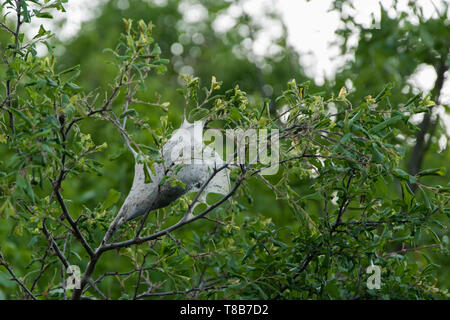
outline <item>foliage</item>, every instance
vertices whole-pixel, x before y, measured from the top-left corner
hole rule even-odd
[[[436,1],[426,5],[413,1],[393,1],[391,6],[384,6],[380,4],[379,19],[373,19],[369,26],[361,24],[351,13],[355,8],[356,2],[351,0],[335,0],[332,7],[340,14],[343,23],[341,29],[336,32],[339,37],[339,42],[342,55],[355,56],[336,75],[334,85],[335,91],[345,85],[354,99],[364,99],[366,90],[382,90],[387,83],[391,83],[389,102],[394,107],[402,104],[419,93],[412,80],[422,78],[421,71],[426,70],[437,75],[434,83],[427,83],[430,99],[436,102],[436,106],[430,106],[430,112],[411,118],[409,125],[412,129],[409,133],[393,128],[391,143],[403,145],[406,151],[403,160],[403,169],[413,176],[424,168],[434,168],[449,163],[448,132],[448,99],[445,99],[444,84],[450,61],[450,35],[448,1]],[[432,176],[425,179],[432,184],[448,184],[448,175]],[[444,267],[439,273],[439,278],[448,288],[450,279],[447,271]],[[446,265],[450,264],[449,258],[435,257],[440,264]],[[413,184],[412,190],[417,191]]]
[[[356,298],[409,299],[448,298],[448,292],[436,286],[435,272],[440,268],[423,250],[428,249],[448,256],[448,232],[445,222],[449,215],[449,187],[425,182],[426,176],[445,176],[445,168],[427,169],[411,175],[400,168],[406,147],[392,141],[398,132],[411,136],[415,129],[409,120],[414,114],[427,113],[434,103],[429,96],[417,95],[394,106],[390,103],[391,85],[378,92],[360,92],[361,99],[352,99],[344,87],[336,94],[315,93],[309,82],[289,81],[281,95],[272,102],[268,99],[253,99],[239,86],[226,86],[214,77],[203,91],[198,77],[185,75],[179,91],[188,120],[202,119],[211,127],[221,129],[257,129],[280,130],[279,172],[273,176],[262,176],[262,172],[267,166],[262,164],[226,165],[231,171],[232,189],[224,196],[208,196],[208,204],[196,207],[193,221],[179,223],[198,198],[193,195],[185,196],[140,220],[128,222],[117,231],[111,242],[102,241],[118,210],[122,196],[113,183],[119,167],[126,170],[130,162],[125,155],[127,142],[142,155],[148,155],[150,165],[161,160],[158,152],[176,127],[168,116],[179,111],[159,95],[153,102],[139,98],[139,92],[150,91],[147,80],[167,71],[164,47],[154,42],[154,24],[124,19],[125,30],[115,48],[106,50],[111,57],[115,74],[106,89],[85,89],[79,84],[80,66],[70,66],[58,71],[51,45],[45,40],[52,35],[43,26],[35,38],[27,39],[20,28],[32,18],[51,18],[48,8],[63,10],[64,1],[17,1],[5,1],[5,9],[11,10],[18,16],[15,24],[5,20],[1,27],[12,39],[3,49],[6,74],[2,81],[6,90],[1,99],[0,137],[2,157],[0,164],[1,267],[0,287],[8,298],[60,299],[64,298],[131,299],[166,296],[171,297],[245,299],[263,298],[344,299]],[[264,189],[271,202],[283,203],[291,214],[271,219],[253,210],[258,206],[250,191]],[[382,268],[381,290],[367,289],[366,267],[376,264]],[[73,264],[82,270],[81,289],[66,289],[67,270]],[[111,187],[89,198],[89,181],[111,180]],[[36,54],[37,42],[47,43],[49,54],[41,58]],[[99,140],[96,130],[109,130],[109,142]],[[410,254],[422,254],[427,263],[411,258]],[[74,194],[78,190],[84,191],[84,198]],[[132,126],[125,127],[127,118]],[[28,251],[16,250],[26,246]]]

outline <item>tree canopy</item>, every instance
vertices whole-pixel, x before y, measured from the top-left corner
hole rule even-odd
[[[448,266],[449,184],[446,170],[449,162],[446,128],[441,115],[449,110],[441,101],[441,94],[448,71],[450,34],[448,8],[444,2],[429,19],[412,0],[404,13],[395,1],[392,8],[381,9],[381,21],[374,21],[370,27],[358,24],[348,11],[353,1],[335,0],[331,9],[338,11],[344,24],[337,34],[342,41],[341,53],[355,56],[321,87],[305,75],[299,62],[299,54],[287,43],[287,30],[276,7],[264,14],[283,31],[266,55],[255,55],[250,46],[263,26],[243,10],[232,27],[221,33],[213,28],[216,19],[232,6],[229,1],[190,0],[189,5],[200,5],[208,14],[198,21],[186,21],[181,7],[186,1],[169,0],[161,5],[151,1],[139,1],[125,9],[115,1],[105,1],[100,7],[98,16],[82,25],[81,32],[67,43],[58,42],[46,24],[55,11],[64,12],[67,1],[3,0],[0,37],[1,63],[0,164],[0,299],[142,299],[146,298],[251,299],[448,299]],[[234,165],[238,152],[208,172],[190,194],[180,174],[185,166],[166,165],[164,150],[185,118],[190,122],[202,121],[205,130],[262,132],[254,142],[267,141],[279,170],[267,175],[268,163],[254,162],[248,150],[245,163]],[[143,166],[143,185],[181,193],[138,218],[116,226],[114,220],[124,206],[134,179],[135,166]],[[416,92],[409,80],[421,65],[430,65],[438,76],[430,93]],[[230,188],[208,195],[204,204],[198,201],[214,177],[229,172]],[[373,267],[380,268],[381,287],[370,287],[369,278]],[[28,34],[23,30],[32,20],[42,23],[37,34]],[[68,280],[79,276],[79,286],[70,287]],[[39,56],[37,46],[44,44],[49,51]],[[353,47],[347,43],[356,33],[358,40]],[[247,150],[251,147],[253,135],[248,137]],[[397,16],[387,14],[393,9]]]

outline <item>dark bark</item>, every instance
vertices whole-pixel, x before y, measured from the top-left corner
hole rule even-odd
[[[416,143],[412,150],[408,165],[408,171],[411,175],[415,175],[421,170],[423,162],[426,152],[429,147],[429,143],[425,142],[425,137],[427,133],[431,133],[434,131],[433,129],[437,124],[438,119],[433,122],[431,118],[433,110],[431,107],[430,113],[426,113],[423,120],[419,126],[420,130],[417,135],[416,139]],[[434,69],[436,69],[437,77],[434,88],[431,93],[434,100],[438,105],[441,92],[445,78],[445,74],[448,69],[448,65],[446,63],[447,55],[442,55],[439,65]],[[418,187],[416,185],[412,185],[413,191]]]

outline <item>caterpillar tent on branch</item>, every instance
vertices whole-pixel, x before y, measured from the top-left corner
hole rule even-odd
[[[202,193],[196,197],[196,201],[187,213],[183,219],[192,219],[192,209],[199,203],[205,203],[208,193],[214,193],[226,195],[230,189],[229,169],[224,167],[225,163],[217,152],[203,143],[203,128],[204,124],[201,120],[193,123],[184,120],[180,128],[174,131],[171,138],[167,141],[160,152],[161,162],[154,162],[152,170],[139,159],[139,155],[132,149],[126,137],[127,145],[133,153],[135,160],[135,170],[133,183],[128,195],[104,238],[105,243],[123,223],[141,216],[149,212],[169,205],[183,195],[200,191]]]

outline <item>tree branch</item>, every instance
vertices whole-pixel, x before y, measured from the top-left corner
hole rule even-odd
[[[19,284],[19,285],[28,296],[34,300],[37,300],[36,296],[30,291],[24,283],[24,282],[19,279],[15,274],[12,268],[8,265],[3,256],[1,252],[0,253],[0,266],[4,266],[5,268],[11,276],[13,281],[14,281]]]

